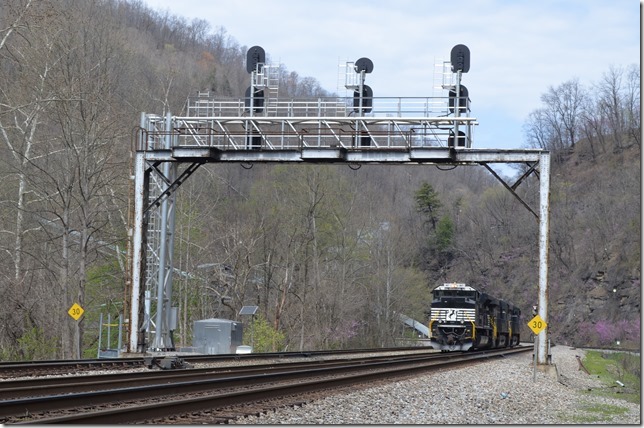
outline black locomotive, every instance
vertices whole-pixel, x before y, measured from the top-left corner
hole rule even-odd
[[[479,349],[510,347],[518,345],[520,340],[520,330],[519,321],[521,310],[507,302],[497,299],[470,286],[460,283],[446,283],[435,288],[432,292],[432,299],[429,326],[430,345],[434,348],[443,351],[463,351]]]

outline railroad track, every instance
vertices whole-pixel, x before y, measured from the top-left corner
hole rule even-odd
[[[142,357],[123,357],[125,358],[103,359],[55,360],[29,361],[25,362],[16,361],[0,362],[0,379],[30,376],[53,375],[68,375],[72,373],[77,373],[91,371],[128,369],[146,366],[146,359]],[[417,347],[401,347],[399,348],[365,349],[334,351],[327,351],[282,352],[270,353],[238,354],[198,355],[180,355],[181,359],[190,364],[238,361],[251,362],[297,358],[304,358],[347,355],[390,352],[418,351],[424,349]]]
[[[451,354],[431,352],[350,359],[228,367],[213,369],[188,369],[148,373],[129,373],[130,381],[121,374],[99,376],[95,379],[81,379],[89,376],[78,376],[60,383],[51,380],[49,385],[25,382],[20,387],[13,380],[0,383],[2,397],[25,396],[40,388],[43,395],[27,398],[7,398],[0,402],[0,423],[111,423],[145,422],[150,423],[180,423],[203,421],[210,423],[226,421],[243,414],[253,414],[283,405],[302,403],[306,394],[314,394],[361,383],[378,381],[487,359],[511,353],[530,351],[532,346],[511,349]],[[77,384],[81,391],[73,391]]]
[[[413,357],[408,354],[395,355],[346,358],[326,360],[288,362],[250,365],[181,369],[165,371],[155,369],[151,371],[73,376],[61,377],[37,377],[28,379],[0,381],[0,400],[5,400],[46,395],[75,393],[129,387],[155,385],[176,382],[186,382],[200,380],[211,380],[229,378],[233,376],[249,376],[265,374],[278,369],[280,372],[309,370],[315,368],[328,368],[346,366],[349,361],[351,365],[370,364],[400,360],[407,360]],[[438,354],[431,351],[426,351],[417,355],[424,357],[428,354],[430,358]]]

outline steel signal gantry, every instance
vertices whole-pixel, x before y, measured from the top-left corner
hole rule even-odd
[[[174,270],[173,263],[175,190],[204,163],[325,163],[355,165],[379,163],[410,164],[487,165],[491,163],[527,163],[530,167],[526,174],[537,173],[540,179],[540,208],[532,211],[539,220],[539,307],[541,317],[546,320],[549,168],[549,152],[541,150],[508,150],[472,148],[472,128],[478,123],[470,114],[470,101],[460,82],[460,73],[469,68],[469,58],[465,62],[461,48],[457,84],[446,88],[452,96],[440,97],[393,98],[362,97],[357,115],[354,97],[279,100],[271,90],[260,109],[252,100],[255,89],[250,90],[250,100],[219,99],[203,94],[189,98],[185,116],[142,114],[133,152],[133,209],[130,234],[130,271],[127,296],[130,310],[128,352],[175,350],[172,333],[176,326],[177,310],[172,304],[172,274],[190,275]],[[539,363],[545,363],[545,340],[539,351]],[[267,76],[271,68],[259,63],[254,66]],[[251,59],[260,61],[262,52],[256,51]],[[364,61],[362,74],[373,66]],[[505,186],[512,191],[525,176],[513,186]]]

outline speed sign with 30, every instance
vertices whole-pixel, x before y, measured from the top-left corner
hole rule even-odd
[[[537,315],[532,319],[528,322],[528,324],[529,328],[537,335],[547,327],[547,323],[538,315]]]

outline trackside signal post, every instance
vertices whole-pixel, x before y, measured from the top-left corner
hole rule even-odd
[[[488,149],[472,147],[471,130],[478,123],[470,114],[470,99],[460,82],[461,75],[469,70],[469,50],[463,45],[457,45],[456,65],[447,63],[458,83],[446,82],[442,86],[448,93],[445,97],[375,98],[370,88],[365,90],[364,75],[374,69],[368,57],[356,61],[354,69],[358,83],[351,97],[304,99],[279,99],[270,79],[263,80],[266,91],[258,90],[259,84],[252,84],[246,100],[219,100],[204,93],[189,99],[185,116],[142,114],[133,151],[133,208],[130,214],[129,271],[126,298],[130,312],[128,352],[135,353],[150,350],[175,350],[172,334],[176,324],[177,310],[172,303],[173,247],[175,194],[178,187],[201,166],[208,163],[318,163],[352,165],[376,164],[425,165],[483,165],[537,218],[539,225],[539,315],[547,320],[547,253],[548,237],[549,151],[533,149]],[[514,190],[530,175],[538,176],[540,184],[540,205],[538,210],[531,209]],[[509,185],[488,166],[492,163],[524,163],[528,169],[513,185]],[[263,50],[253,48],[249,55],[253,80],[259,75],[269,76],[270,67],[263,63]],[[538,358],[541,365],[546,363],[545,334]]]

